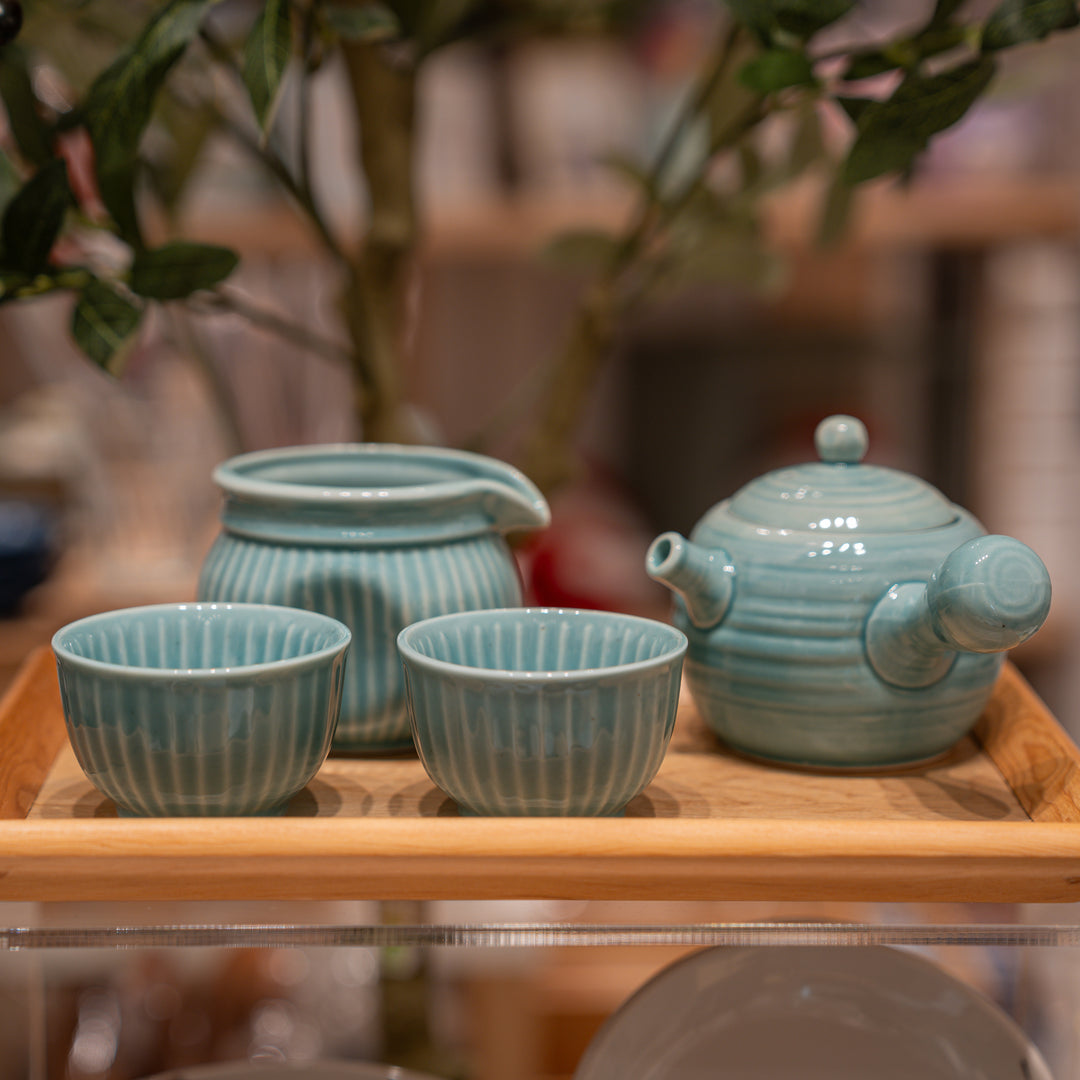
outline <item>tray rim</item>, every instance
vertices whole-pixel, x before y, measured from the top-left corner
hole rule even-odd
[[[376,818],[27,820],[24,816],[67,735],[36,731],[23,780],[0,760],[0,900],[570,899],[951,901],[956,902],[1067,902],[1080,900],[1080,750],[1009,663],[974,734],[1033,820],[1026,822],[815,819],[502,819]],[[0,705],[0,738],[11,735],[25,702],[45,701],[54,661],[47,647],[33,652]],[[28,803],[29,778],[39,766],[42,771]],[[1023,723],[1009,719],[1019,709]]]

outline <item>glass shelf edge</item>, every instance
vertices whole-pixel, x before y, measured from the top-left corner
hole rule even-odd
[[[410,925],[302,926],[262,924],[136,926],[99,928],[25,927],[0,928],[0,951],[103,948],[112,949],[209,947],[226,948],[399,947],[403,946],[477,948],[597,946],[871,946],[1018,946],[1055,947],[1080,945],[1080,926],[995,924],[920,925],[816,922],[746,922],[675,925],[590,925],[547,923]]]

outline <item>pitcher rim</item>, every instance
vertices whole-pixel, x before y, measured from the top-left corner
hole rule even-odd
[[[227,494],[259,499],[287,499],[291,502],[318,505],[357,501],[388,503],[411,501],[426,498],[444,498],[449,494],[471,490],[486,480],[519,484],[518,494],[529,498],[538,505],[543,504],[543,497],[532,481],[511,464],[489,456],[460,449],[417,445],[369,442],[342,442],[281,447],[249,452],[234,456],[215,467],[212,475],[214,483]],[[317,485],[287,481],[262,479],[246,475],[240,469],[284,461],[336,456],[341,458],[356,457],[399,457],[475,465],[490,471],[491,475],[464,475],[436,481],[395,486],[379,486]]]

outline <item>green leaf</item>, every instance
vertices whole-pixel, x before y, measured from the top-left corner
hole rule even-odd
[[[868,78],[872,78],[883,73],[894,70],[901,64],[897,58],[888,56],[883,52],[878,50],[874,50],[854,55],[842,77],[846,81],[857,81]]]
[[[0,65],[0,96],[3,100],[12,134],[21,154],[29,164],[39,168],[52,157],[51,140],[48,129],[39,111],[39,102],[34,92],[26,54],[18,45],[10,44],[4,48]]]
[[[414,34],[421,55],[425,55],[460,36],[469,23],[470,19],[482,5],[480,0],[435,0],[420,5],[419,17],[415,22]]]
[[[781,29],[806,39],[820,30],[844,17],[855,7],[855,0],[773,0],[777,23]]]
[[[799,177],[804,171],[826,157],[821,122],[814,102],[806,101],[791,115],[792,126],[786,152],[767,163],[762,161],[756,150],[747,141],[740,145],[739,154],[742,176],[740,190],[729,198],[718,202],[712,207],[699,203],[693,210],[705,210],[704,221],[723,222],[725,228],[732,229],[740,225],[745,232],[749,228],[753,233],[758,202],[762,197]]]
[[[1077,26],[1080,21],[1075,0],[1004,0],[991,14],[984,27],[982,37],[982,48],[985,53],[1044,38],[1054,31]]]
[[[122,168],[117,168],[98,177],[99,192],[121,238],[135,249],[140,250],[145,246],[142,236],[135,201],[136,165],[134,161]]]
[[[411,38],[416,36],[418,26],[422,19],[429,4],[439,0],[379,0],[376,6],[388,8],[401,26],[403,36]]]
[[[829,188],[825,200],[817,240],[818,244],[823,247],[831,247],[837,243],[847,228],[853,206],[855,189],[838,176]]]
[[[826,149],[820,116],[815,103],[811,100],[803,104],[796,115],[796,124],[784,170],[786,179],[793,179],[826,156]]]
[[[216,0],[170,0],[147,25],[135,43],[98,76],[88,92],[82,111],[95,148],[97,172],[99,176],[129,167],[137,154],[139,142],[152,114],[156,96],[170,70],[180,58],[197,33],[203,16]]]
[[[852,122],[857,125],[866,109],[876,104],[873,99],[848,97],[835,97],[836,103],[842,107]]]
[[[964,47],[967,55],[971,55],[969,28],[962,26],[929,27],[914,38],[910,44],[913,55],[911,59],[901,56],[902,66],[909,67],[923,60]]]
[[[28,284],[31,280],[28,275],[16,271],[0,270],[0,305],[16,298],[18,290]]]
[[[968,44],[968,28],[963,26],[937,25],[931,22],[912,38],[899,39],[882,48],[854,54],[842,77],[844,81],[856,81],[873,77],[900,68],[910,71],[915,69],[922,61]]]
[[[948,23],[964,4],[967,0],[937,0],[927,28],[940,28]]]
[[[720,194],[706,186],[700,184],[689,196],[680,199],[681,209],[672,222],[670,231],[676,247],[681,250],[693,245],[699,235],[716,231],[736,231],[745,234],[755,235],[759,229],[753,214],[748,215],[736,199]]]
[[[606,156],[603,160],[604,166],[625,180],[633,187],[652,197],[656,196],[656,186],[653,178],[647,168],[633,158],[617,153],[613,153]]]
[[[739,161],[741,188],[745,191],[756,191],[766,173],[764,162],[756,146],[749,140],[744,140],[737,148],[737,154]]]
[[[292,22],[289,0],[266,0],[263,10],[258,17],[246,42],[244,57],[243,78],[251,99],[258,122],[265,131],[269,126],[292,51]]]
[[[60,233],[66,212],[73,200],[63,159],[55,159],[42,167],[11,200],[0,224],[5,266],[31,275],[47,266],[50,253]]]
[[[709,128],[708,135],[708,145],[715,145],[723,141],[741,123],[743,118],[760,102],[760,96],[744,85],[738,77],[738,72],[762,52],[760,47],[749,35],[740,34],[735,42],[726,74],[712,92],[706,104]]]
[[[34,274],[30,274],[10,269],[0,269],[0,304],[15,299],[39,297],[55,291],[68,290],[81,291],[94,275],[86,268],[79,266],[66,266],[59,268],[50,268]]]
[[[856,139],[842,168],[842,177],[847,184],[854,185],[886,173],[903,171],[928,144],[931,137],[959,121],[990,83],[995,72],[994,62],[988,58],[982,58],[932,76],[910,73],[887,101],[869,103],[859,114]]]
[[[741,68],[738,78],[743,85],[763,95],[793,86],[810,85],[814,80],[812,65],[803,53],[785,49],[771,49],[758,56]]]
[[[765,292],[776,292],[787,282],[788,265],[784,258],[765,247],[758,237],[722,228],[717,228],[698,234],[688,248],[670,253],[658,284],[669,289],[694,284],[723,284],[743,287]]]
[[[728,7],[739,21],[755,32],[764,42],[772,41],[778,31],[806,40],[820,30],[843,17],[854,7],[855,0],[725,0]]]
[[[138,253],[131,268],[130,286],[135,293],[141,296],[161,300],[183,299],[200,289],[210,288],[227,278],[237,266],[239,259],[235,252],[219,246],[177,241],[155,249]]]
[[[157,95],[168,74],[197,33],[203,16],[217,0],[170,0],[148,23],[136,41],[99,75],[88,92],[82,108],[82,115],[94,146],[96,172],[101,195],[123,238],[138,249],[143,246],[135,208],[135,163],[142,135],[152,115]]]
[[[71,328],[73,338],[85,354],[98,365],[113,374],[119,374],[124,347],[129,343],[143,316],[143,309],[118,292],[114,287],[94,277],[83,289],[73,314]]]
[[[0,149],[0,219],[10,202],[22,185],[22,180],[11,159]]]
[[[608,233],[597,230],[568,231],[556,237],[546,245],[540,256],[549,263],[570,269],[588,269],[593,270],[607,265],[615,255],[619,244],[618,238]]]
[[[179,206],[188,184],[195,173],[208,140],[218,121],[210,108],[202,109],[179,104],[167,96],[162,100],[157,119],[168,138],[168,147],[155,162],[147,165],[147,175],[154,191],[168,214],[173,215]]]
[[[362,6],[326,5],[323,10],[326,21],[341,37],[349,41],[368,42],[377,42],[391,40],[401,36],[402,28],[397,16],[382,3],[369,3]]]

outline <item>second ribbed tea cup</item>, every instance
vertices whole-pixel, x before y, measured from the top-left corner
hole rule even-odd
[[[671,626],[648,619],[607,612],[537,608],[518,608],[456,613],[412,624],[397,639],[406,677],[407,700],[416,748],[431,780],[457,803],[461,813],[477,815],[568,816],[618,815],[650,783],[660,766],[673,730],[687,637]]]

